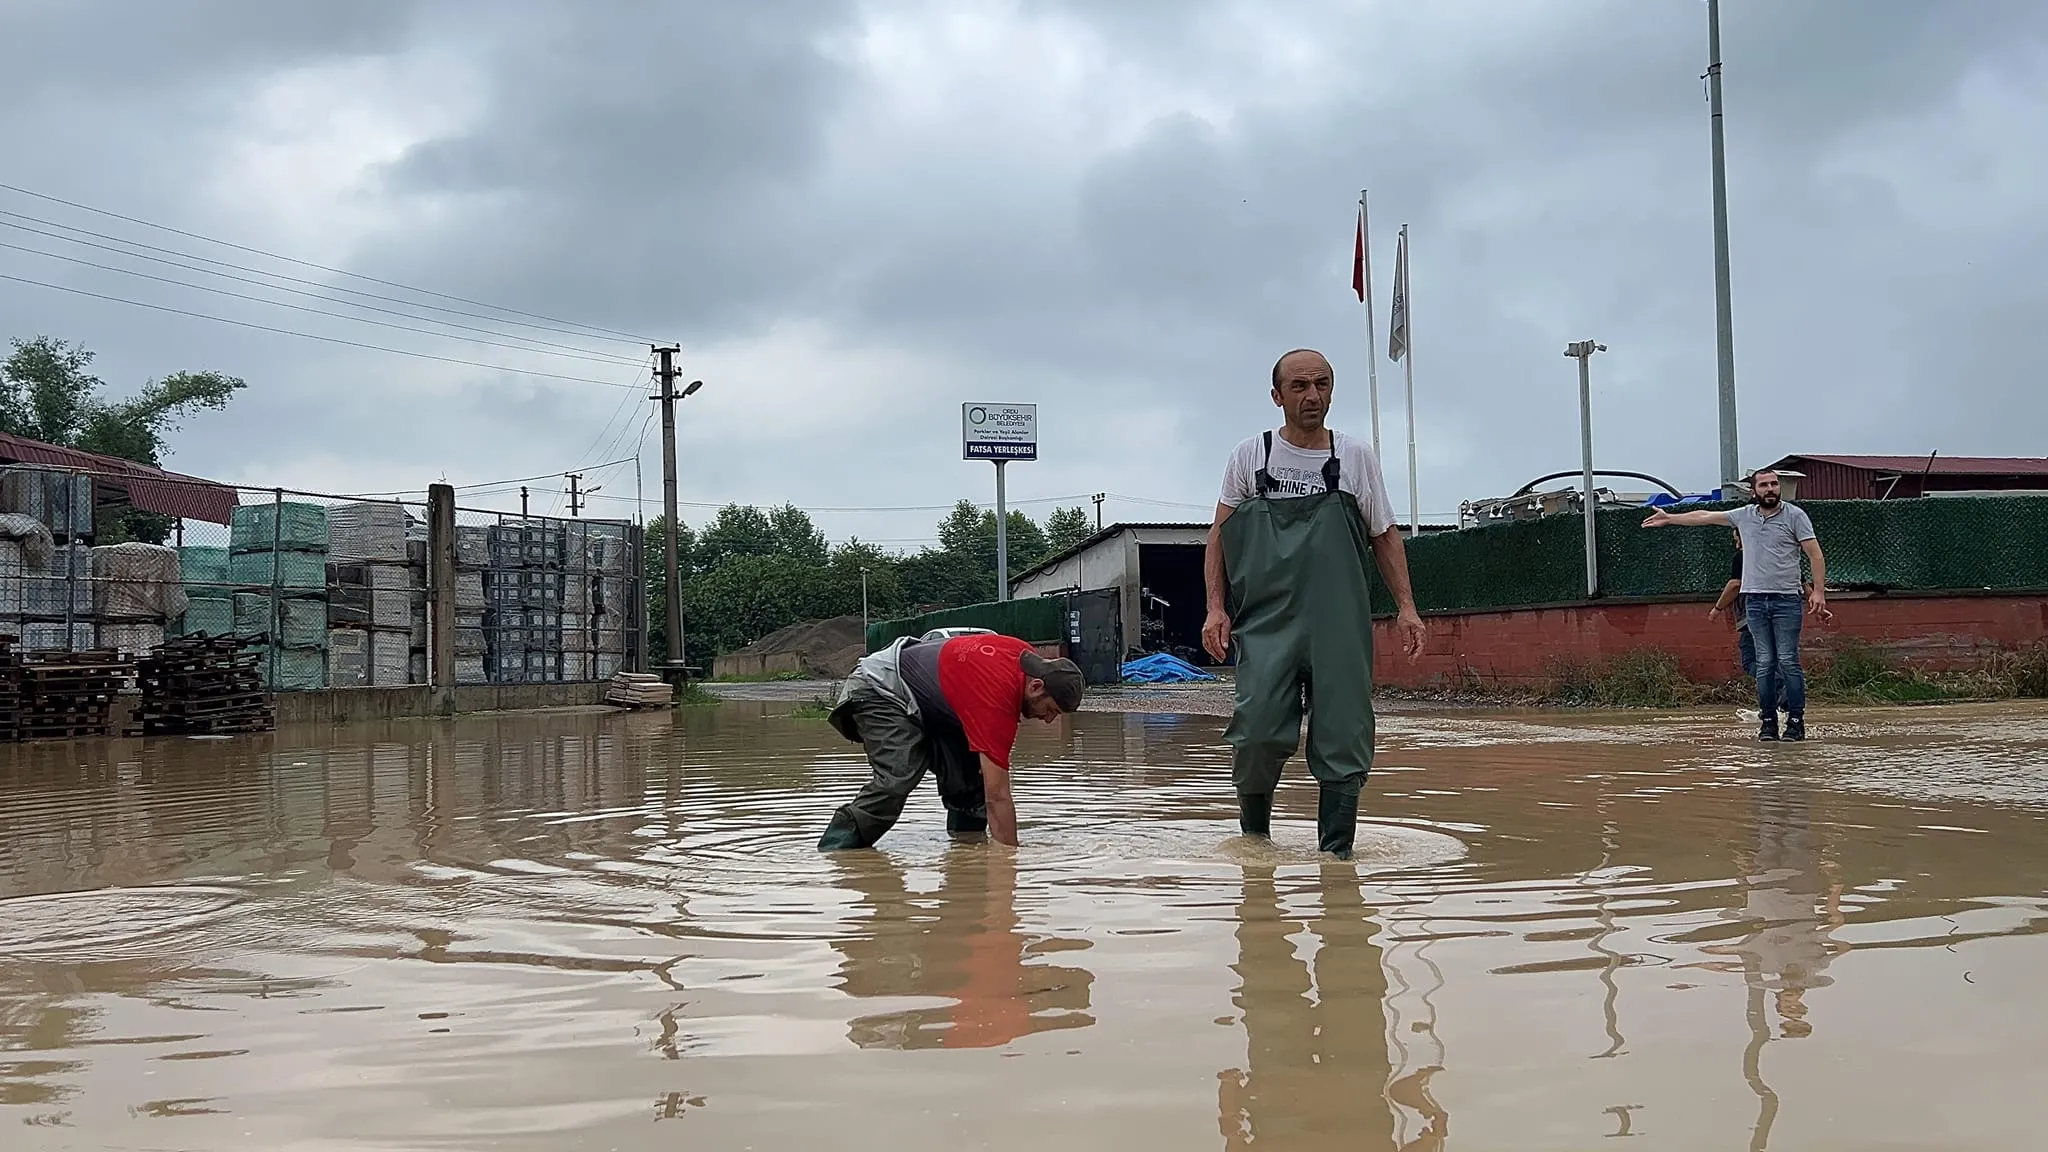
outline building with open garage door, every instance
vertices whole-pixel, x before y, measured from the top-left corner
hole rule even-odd
[[[1114,590],[1115,620],[1111,625],[1119,638],[1119,659],[1166,651],[1198,666],[1212,663],[1200,647],[1200,632],[1205,613],[1203,565],[1208,523],[1118,523],[1107,527],[1012,579],[1011,596],[1021,598]]]

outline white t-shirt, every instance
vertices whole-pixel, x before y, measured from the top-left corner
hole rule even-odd
[[[1312,495],[1326,491],[1322,469],[1332,453],[1327,449],[1304,450],[1291,445],[1277,429],[1273,434],[1270,463],[1266,462],[1263,433],[1246,439],[1233,450],[1224,475],[1219,502],[1230,509],[1256,496],[1256,473],[1263,464],[1276,484],[1268,496],[1282,498]],[[1333,442],[1340,469],[1339,488],[1355,496],[1365,516],[1370,535],[1379,536],[1394,525],[1394,517],[1377,457],[1369,443],[1332,430]]]

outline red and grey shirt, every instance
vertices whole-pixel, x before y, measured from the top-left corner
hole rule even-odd
[[[910,643],[902,649],[899,671],[922,715],[960,728],[970,750],[1007,769],[1020,722],[1025,678],[1019,657],[1034,646],[1015,638],[995,634],[954,636],[940,643]]]

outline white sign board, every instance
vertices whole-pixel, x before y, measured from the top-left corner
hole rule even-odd
[[[980,403],[963,403],[963,458],[971,460],[1012,460],[1035,461],[1037,457],[1037,443],[1035,405]]]

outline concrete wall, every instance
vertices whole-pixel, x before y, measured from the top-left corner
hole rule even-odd
[[[602,704],[608,685],[600,683],[505,685],[463,685],[448,690],[425,685],[333,689],[275,694],[277,724],[338,723],[364,720],[595,705]]]
[[[800,654],[791,651],[765,654],[730,653],[718,656],[714,659],[713,675],[717,677],[756,677],[806,671]]]
[[[1488,685],[1533,686],[1549,680],[1549,663],[1560,658],[1598,662],[1637,648],[1652,648],[1674,654],[1685,677],[1700,682],[1723,682],[1741,676],[1733,626],[1725,620],[1708,620],[1706,601],[1569,605],[1493,612],[1434,614],[1426,618],[1431,634],[1422,656],[1413,663],[1400,651],[1391,618],[1375,623],[1375,681],[1389,685],[1419,687],[1455,683],[1475,676]],[[2048,597],[2033,595],[1901,596],[1830,597],[1834,621],[1825,625],[1809,616],[1802,638],[1803,656],[1824,656],[1845,638],[1863,640],[1892,654],[1898,661],[1934,671],[1979,667],[1993,653],[2048,640]]]

